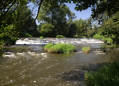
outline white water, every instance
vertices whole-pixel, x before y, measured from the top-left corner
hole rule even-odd
[[[105,43],[103,41],[95,39],[89,38],[47,38],[43,39],[37,38],[27,38],[23,39],[24,38],[17,40],[16,43],[17,45],[21,45],[19,44],[24,45],[33,45],[31,44],[36,45],[45,45],[49,43],[55,43],[53,44],[61,43],[74,44],[87,43]]]

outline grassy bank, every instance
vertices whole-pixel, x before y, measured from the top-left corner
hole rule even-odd
[[[85,73],[85,76],[86,86],[119,86],[119,62],[113,62],[115,63],[110,64],[112,65],[106,66],[100,69],[96,72],[90,73],[89,72]]]

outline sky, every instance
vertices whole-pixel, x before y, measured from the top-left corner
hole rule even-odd
[[[78,17],[75,19],[81,19],[79,18],[83,19],[86,19],[90,17],[91,13],[91,8],[89,8],[86,10],[84,10],[80,12],[81,11],[76,11],[75,8],[76,4],[73,4],[73,1],[71,4],[67,3],[66,2],[67,8],[68,6],[70,10],[74,13],[76,13],[74,14]]]
[[[91,8],[88,8],[87,10],[84,10],[80,12],[80,11],[77,11],[75,9],[76,4],[73,4],[73,2],[71,2],[71,4],[68,3],[65,3],[67,5],[67,7],[69,7],[70,10],[72,11],[73,13],[75,13],[75,16],[77,16],[76,19],[80,19],[80,18],[84,20],[90,17],[91,14]],[[34,12],[34,15],[36,15],[37,14],[37,8],[34,9],[33,13]],[[29,5],[31,9],[33,7],[33,4],[31,3]],[[36,20],[36,24],[39,25],[40,23],[38,23],[38,21]],[[35,16],[34,16],[35,17]]]

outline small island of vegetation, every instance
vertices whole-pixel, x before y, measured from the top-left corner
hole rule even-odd
[[[90,47],[83,47],[82,50],[83,52],[90,53]]]
[[[44,48],[44,50],[50,53],[70,53],[75,51],[76,49],[76,47],[74,45],[70,44],[63,44],[61,43],[54,45],[51,43],[47,44]]]

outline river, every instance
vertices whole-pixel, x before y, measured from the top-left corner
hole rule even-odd
[[[77,52],[72,53],[68,54],[51,54],[43,51],[44,46],[43,44],[38,45],[30,44],[31,45],[24,44],[20,45],[20,44],[10,46],[6,46],[4,49],[4,54],[2,59],[0,59],[0,86],[85,86],[84,75],[84,73],[90,70],[96,71],[99,68],[105,65],[107,65],[114,61],[114,60],[118,60],[118,55],[119,49],[117,48],[113,49],[115,50],[111,50],[108,48],[112,45],[107,45],[103,43],[80,43],[78,42],[74,44],[77,48]],[[88,54],[81,51],[81,48],[84,46],[90,46],[91,48],[91,52]],[[106,47],[107,53],[107,54],[100,51],[101,46],[102,47]],[[33,42],[31,43],[35,43],[37,42]],[[67,40],[68,39],[64,40],[67,41]],[[86,40],[89,41],[91,40]]]

